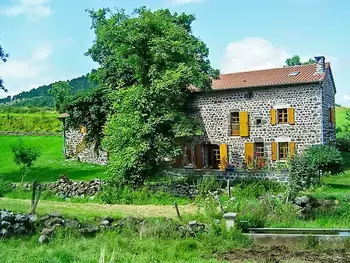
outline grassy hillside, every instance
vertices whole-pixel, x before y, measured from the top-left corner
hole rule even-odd
[[[22,107],[26,106],[37,107],[54,107],[54,102],[52,97],[49,93],[49,91],[52,87],[53,83],[39,87],[31,90],[22,92],[12,97],[0,98],[0,105],[10,105],[14,107]],[[78,93],[82,91],[94,88],[98,85],[96,84],[98,83],[89,81],[89,73],[80,77],[72,79],[67,81],[72,88],[72,94]]]
[[[63,136],[22,136],[22,138],[26,144],[38,146],[41,148],[42,154],[26,178],[25,181],[31,182],[33,179],[37,179],[42,182],[56,181],[60,174],[66,173],[72,180],[89,180],[95,178],[101,178],[106,177],[104,173],[106,168],[103,166],[82,163],[72,160],[65,160],[63,156]],[[19,136],[0,136],[0,151],[1,155],[0,162],[0,176],[4,177],[4,179],[14,182],[20,182],[20,173],[18,168],[13,161],[10,145],[18,140]]]
[[[349,135],[350,131],[350,120],[349,122],[346,118],[346,113],[349,108],[343,107],[337,107],[336,110],[336,117],[337,133],[337,137],[339,138],[344,137]]]

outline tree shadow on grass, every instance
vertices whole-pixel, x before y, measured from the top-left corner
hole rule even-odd
[[[350,185],[338,184],[330,183],[326,185],[329,187],[335,189],[349,190],[350,192]]]
[[[105,170],[106,172],[106,167],[100,166],[102,167],[94,167],[90,169],[86,167],[83,168],[73,167],[54,168],[50,167],[33,167],[25,178],[25,182],[31,182],[35,179],[41,182],[53,182],[57,180],[61,174],[65,174],[72,180],[81,180],[81,181],[94,179],[95,178],[103,179],[106,178]],[[20,182],[21,176],[19,170],[15,170],[10,172],[4,173],[0,173],[0,176],[4,178],[7,181],[16,182]]]

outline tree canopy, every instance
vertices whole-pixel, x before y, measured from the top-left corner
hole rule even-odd
[[[300,56],[299,55],[295,55],[291,58],[287,58],[285,62],[286,65],[289,66],[303,65],[307,65],[315,63],[315,62],[311,57],[308,61],[304,62],[301,62]]]
[[[8,55],[8,53],[7,55],[0,44],[0,61],[1,61],[5,63],[7,61]],[[7,90],[3,85],[3,81],[0,76],[0,89],[1,89],[6,92],[7,92]]]
[[[99,63],[100,67],[94,75],[99,84],[106,90],[105,94],[112,105],[107,122],[105,126],[103,145],[109,154],[110,168],[110,173],[115,182],[130,184],[134,186],[142,184],[144,180],[158,172],[164,165],[166,160],[173,157],[179,153],[178,137],[195,135],[194,123],[190,116],[191,86],[195,86],[199,90],[206,91],[211,89],[212,78],[217,78],[219,71],[212,68],[208,59],[209,51],[204,42],[193,35],[191,25],[195,19],[194,15],[172,13],[167,9],[163,9],[154,11],[141,7],[128,14],[122,9],[113,14],[109,9],[88,10],[96,36],[94,43],[87,53],[94,61]]]
[[[51,94],[52,95],[54,99],[55,109],[60,113],[62,113],[66,111],[66,105],[69,99],[71,92],[72,88],[69,84],[69,83],[62,81],[60,81],[53,84],[51,89],[49,90],[49,94]]]

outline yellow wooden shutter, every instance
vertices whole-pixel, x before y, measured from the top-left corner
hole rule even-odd
[[[201,149],[201,145],[199,144],[196,145],[195,154],[195,165],[197,169],[201,169],[202,167],[202,162]]]
[[[81,134],[85,134],[86,132],[86,127],[84,126],[80,126],[80,132]]]
[[[289,157],[292,158],[294,157],[295,153],[295,142],[289,142]]]
[[[271,149],[272,155],[271,159],[274,161],[278,160],[277,159],[277,142],[272,142],[271,145]]]
[[[295,125],[295,112],[294,108],[288,108],[288,123],[293,125],[294,123]]]
[[[245,145],[245,158],[246,164],[248,164],[252,162],[253,162],[254,158],[254,143],[250,142],[246,142]]]
[[[227,144],[221,144],[220,147],[220,170],[225,170],[228,163],[228,149]]]
[[[272,108],[270,111],[270,121],[271,125],[276,125],[276,109]]]
[[[239,112],[239,116],[240,130],[240,136],[249,136],[249,127],[248,112]]]

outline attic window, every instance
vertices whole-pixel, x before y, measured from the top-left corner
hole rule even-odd
[[[301,72],[292,72],[287,75],[289,76],[296,76]]]

